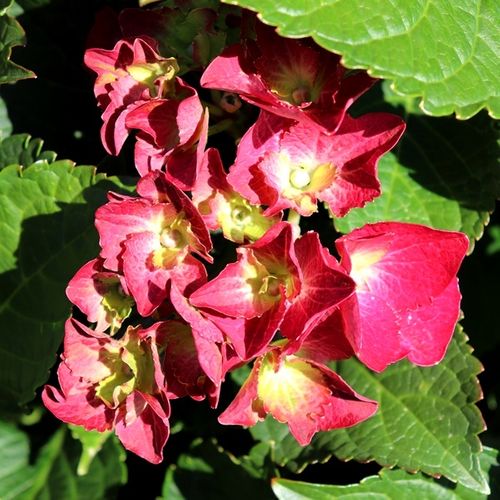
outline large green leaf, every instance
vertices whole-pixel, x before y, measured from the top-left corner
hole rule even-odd
[[[0,84],[5,83],[12,83],[18,80],[22,79],[35,77],[34,73],[14,63],[10,59],[13,46],[14,47],[25,44],[25,34],[21,26],[16,19],[10,16],[6,12],[14,0],[3,0],[0,4]]]
[[[36,499],[53,500],[63,499],[68,500],[99,500],[106,497],[106,492],[126,482],[127,474],[124,462],[126,454],[114,435],[105,442],[100,451],[94,458],[87,472],[83,475],[77,473],[77,465],[81,447],[77,441],[71,439],[64,426],[58,429],[40,449],[33,465],[29,465],[30,449],[28,436],[13,425],[0,421],[0,499],[5,500],[32,500]]]
[[[371,476],[362,480],[360,484],[341,486],[314,484],[283,479],[277,479],[273,481],[273,490],[279,500],[332,500],[336,499],[343,500],[367,499],[372,500],[422,500],[476,500],[487,499],[486,495],[459,485],[455,488],[451,488],[446,482],[436,480],[422,474],[410,474],[401,470],[391,470],[383,469],[378,476]],[[480,459],[481,467],[485,474],[491,478],[498,473],[497,450],[488,448],[483,451]],[[498,484],[492,484],[492,495],[499,495]]]
[[[17,166],[5,167],[0,173],[0,411],[14,412],[34,398],[34,391],[47,380],[49,370],[56,360],[56,353],[63,334],[63,322],[71,311],[64,292],[67,282],[82,264],[98,255],[97,235],[94,226],[94,213],[97,207],[106,201],[106,192],[110,189],[120,189],[119,179],[96,175],[94,166],[75,167],[71,161],[58,161],[49,165],[43,161],[24,169]]]
[[[482,237],[484,226],[489,222],[489,215],[495,206],[495,201],[500,195],[500,173],[498,163],[498,133],[486,115],[482,115],[466,122],[460,122],[450,119],[410,115],[407,118],[407,131],[393,154],[384,155],[379,164],[379,176],[382,186],[382,195],[362,209],[354,209],[343,218],[335,220],[335,227],[342,232],[347,232],[366,223],[384,220],[393,220],[426,224],[441,229],[464,231],[471,240],[471,251],[474,241]]]
[[[295,471],[302,469],[308,463],[327,460],[331,453],[343,460],[355,459],[363,462],[374,460],[385,466],[398,466],[409,471],[422,471],[432,475],[443,475],[453,481],[483,493],[488,491],[487,481],[480,467],[479,458],[481,447],[477,434],[483,430],[484,425],[480,412],[474,404],[482,395],[476,376],[481,370],[481,365],[470,353],[470,348],[462,331],[458,329],[443,362],[433,367],[421,368],[404,361],[390,367],[381,374],[374,373],[353,359],[338,363],[337,372],[361,394],[378,401],[380,406],[378,412],[368,420],[351,428],[317,434],[308,447],[302,448],[296,444],[284,425],[267,420],[252,429],[253,437],[271,444],[275,461]]]
[[[35,139],[27,134],[16,134],[9,137],[6,137],[0,140],[0,169],[10,165],[20,165],[26,167],[40,160],[45,160],[50,163],[55,161],[56,157],[56,153],[52,151],[43,151],[43,141],[40,139]]]
[[[162,495],[165,500],[218,500],[236,498],[243,500],[253,500],[257,498],[260,500],[273,499],[274,497],[268,484],[249,473],[247,468],[242,467],[239,460],[225,452],[213,442],[197,440],[193,444],[188,453],[181,455],[176,465],[169,468],[166,475],[163,487]]]
[[[498,21],[500,17],[500,4],[494,0],[457,0],[453,1],[433,0],[385,0],[377,2],[366,2],[361,0],[230,0],[225,1],[258,11],[265,22],[277,26],[282,35],[292,37],[312,36],[318,44],[333,52],[341,54],[346,67],[368,69],[374,76],[393,80],[393,86],[398,93],[422,98],[421,107],[429,114],[440,116],[455,112],[459,118],[469,118],[485,106],[495,118],[500,117],[500,70]]]
[[[22,497],[23,493],[31,487],[35,479],[35,473],[33,467],[29,465],[29,459],[30,447],[28,438],[25,433],[17,429],[15,425],[0,421],[0,497],[4,500],[9,500]]]

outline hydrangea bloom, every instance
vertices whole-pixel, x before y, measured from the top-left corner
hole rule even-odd
[[[444,356],[459,317],[460,295],[456,274],[468,248],[468,238],[462,233],[436,230],[421,225],[391,222],[367,225],[337,240],[336,245],[341,257],[341,264],[356,283],[356,294],[341,306],[347,327],[346,333],[356,355],[371,369],[381,371],[388,365],[406,357],[415,364],[426,366],[438,363]]]
[[[354,120],[346,115],[335,134],[328,134],[315,124],[294,123],[263,111],[257,121],[248,131],[239,143],[236,159],[227,180],[241,194],[253,203],[268,205],[265,215],[273,215],[286,208],[290,208],[305,216],[311,215],[317,208],[317,200],[325,201],[334,215],[342,217],[353,207],[361,207],[380,195],[380,185],[376,173],[377,163],[380,157],[394,146],[404,130],[404,124],[398,116],[385,113],[370,113]]]
[[[251,373],[230,405],[219,417],[219,423],[227,424],[251,426],[264,419],[268,413],[281,423],[287,423],[291,433],[301,445],[306,446],[316,432],[352,426],[370,417],[377,409],[377,403],[358,394],[339,376],[327,367],[311,360],[302,358],[292,354],[286,355],[276,346],[255,362]]]
[[[152,313],[168,296],[167,284],[171,278],[183,289],[193,282],[206,277],[202,263],[190,256],[191,251],[197,253],[207,260],[212,260],[208,253],[211,248],[211,239],[200,215],[187,196],[170,183],[162,172],[153,172],[141,179],[137,188],[140,198],[122,197],[112,199],[96,211],[96,226],[100,234],[101,256],[107,269],[123,273],[127,287],[136,302],[139,313],[146,316]]]
[[[101,138],[104,146],[109,153],[114,155],[118,154],[128,135],[128,130],[125,123],[128,113],[137,106],[155,98],[160,98],[172,92],[175,84],[175,75],[179,69],[177,63],[174,58],[161,58],[157,52],[157,42],[147,36],[146,38],[137,38],[132,41],[124,40],[118,41],[112,50],[98,49],[88,49],[85,54],[85,65],[97,73],[94,90],[99,105],[103,110],[103,126],[101,130]]]
[[[210,230],[221,229],[226,239],[239,243],[247,241],[255,241],[265,234],[269,229],[281,219],[281,214],[271,217],[263,216],[263,207],[251,203],[234,190],[227,180],[218,150],[211,148],[205,152],[197,178],[197,182],[192,191],[193,202],[197,207],[202,215],[205,222]]]
[[[101,431],[113,429],[126,448],[157,464],[169,433],[170,399],[188,397],[216,408],[227,372],[253,361],[250,376],[219,419],[222,424],[252,425],[269,415],[286,424],[299,443],[306,446],[316,432],[352,426],[372,416],[378,404],[360,395],[327,366],[329,362],[355,356],[370,369],[379,371],[404,358],[420,366],[434,365],[443,358],[459,314],[460,295],[456,273],[469,245],[464,235],[413,224],[389,222],[367,225],[335,241],[340,261],[331,254],[315,231],[301,232],[300,216],[309,217],[323,201],[333,216],[342,217],[353,207],[362,207],[381,193],[376,167],[380,157],[395,145],[406,127],[398,116],[373,112],[353,119],[348,113],[349,106],[375,81],[362,71],[347,72],[337,57],[308,40],[287,40],[258,22],[254,38],[229,47],[211,62],[201,77],[202,86],[227,91],[213,94],[222,121],[209,130],[211,134],[233,123],[233,137],[242,137],[227,176],[218,150],[207,147],[209,124],[208,106],[202,105],[196,89],[178,77],[177,59],[160,56],[158,41],[148,37],[164,33],[185,33],[202,28],[196,41],[190,36],[175,41],[184,59],[190,46],[198,51],[187,67],[201,67],[219,40],[214,9],[187,9],[177,18],[169,7],[145,11],[127,10],[116,25],[125,37],[110,50],[89,49],[85,61],[97,74],[95,93],[103,113],[102,140],[108,152],[118,154],[130,132],[134,132],[136,166],[141,176],[135,197],[112,193],[95,214],[101,254],[80,268],[68,285],[67,296],[95,326],[94,330],[71,318],[66,324],[63,356],[58,371],[60,387],[46,386],[42,395],[46,406],[61,420]],[[209,229],[238,245],[235,259],[209,280],[212,245]],[[245,122],[239,97],[262,109],[256,122],[243,134],[239,126]],[[125,318],[139,319],[145,326],[125,327]],[[186,19],[186,26],[177,26],[177,19]],[[286,209],[288,221],[281,220]]]
[[[169,423],[170,407],[165,388],[164,376],[161,368],[156,340],[156,326],[145,330],[129,328],[122,339],[116,340],[105,334],[91,330],[72,318],[66,322],[63,356],[57,372],[61,389],[46,385],[42,395],[45,406],[62,421],[101,431],[114,429],[123,446],[153,463],[159,463],[162,459],[162,450],[169,435]]]
[[[276,115],[310,125],[314,124],[323,128],[329,133],[335,132],[344,118],[347,109],[353,101],[369,88],[375,82],[363,71],[348,76],[340,63],[339,57],[311,44],[278,36],[273,29],[259,23],[256,28],[257,32],[257,42],[248,40],[243,44],[230,46],[207,67],[201,79],[201,86],[236,93],[249,102]]]
[[[124,278],[116,273],[108,271],[103,267],[102,259],[94,259],[82,266],[68,284],[66,294],[69,300],[74,304],[87,316],[87,320],[91,323],[96,323],[96,330],[103,331],[110,327],[113,334],[131,313],[134,302],[128,293]]]

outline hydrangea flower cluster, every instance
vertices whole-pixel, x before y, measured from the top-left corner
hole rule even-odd
[[[103,117],[102,142],[109,154],[117,155],[129,135],[135,138],[135,164],[141,177],[134,197],[109,192],[108,202],[96,211],[95,222],[100,240],[100,254],[74,274],[66,293],[87,324],[72,317],[66,322],[64,350],[58,372],[60,387],[46,386],[42,394],[45,405],[61,420],[101,431],[113,429],[125,447],[153,463],[159,463],[169,434],[170,401],[177,398],[205,399],[216,409],[222,384],[230,371],[253,362],[250,375],[229,407],[218,418],[222,424],[251,426],[269,415],[286,424],[300,445],[308,444],[316,432],[352,426],[376,413],[377,403],[358,394],[328,366],[328,362],[353,357],[377,372],[404,358],[423,367],[442,360],[459,316],[460,294],[456,274],[469,244],[465,235],[407,223],[383,222],[364,226],[336,240],[338,259],[322,244],[316,231],[301,233],[297,218],[315,213],[320,201],[338,218],[378,197],[377,160],[395,145],[405,129],[401,118],[387,113],[369,113],[353,119],[347,109],[374,81],[363,72],[347,73],[337,58],[309,41],[285,39],[259,23],[255,36],[230,46],[212,60],[201,76],[201,87],[234,93],[261,110],[257,120],[240,139],[234,161],[227,175],[217,149],[207,148],[208,112],[195,88],[180,78],[177,59],[162,56],[150,30],[118,41],[113,49],[88,49],[84,63],[97,74],[94,90]],[[209,281],[205,264],[213,263],[211,231],[237,244],[237,257]]]

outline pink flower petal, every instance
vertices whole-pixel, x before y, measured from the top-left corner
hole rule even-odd
[[[167,283],[170,278],[170,270],[175,264],[175,259],[164,264],[162,256],[164,249],[161,244],[159,236],[150,232],[135,233],[124,242],[125,250],[123,257],[123,271],[128,288],[136,303],[138,312],[143,316],[149,316],[168,297]]]
[[[370,292],[386,302],[395,310],[411,309],[431,302],[432,298],[440,295],[454,278],[468,247],[468,240],[464,234],[450,231],[441,231],[415,224],[389,222],[366,225],[337,240],[336,245],[342,258],[341,263],[348,271],[356,283],[359,290]]]
[[[429,366],[437,364],[441,361],[452,338],[453,332],[460,315],[460,293],[457,279],[451,281],[446,289],[428,305],[420,307],[415,310],[411,310],[402,315],[401,326],[402,345],[409,350],[408,357],[409,361],[419,366]]]
[[[122,254],[124,250],[123,244],[127,237],[136,233],[148,231],[160,234],[164,221],[173,220],[177,212],[173,206],[165,204],[154,204],[145,200],[133,199],[120,202],[114,201],[101,206],[96,212],[96,219],[95,223],[100,236],[101,256],[104,260],[105,268],[115,271],[120,271],[122,264]]]
[[[44,404],[56,417],[64,422],[82,426],[89,430],[95,430],[103,432],[112,428],[115,411],[110,409],[96,396],[92,385],[73,375],[68,367],[65,363],[60,363],[58,370],[58,374],[59,382],[61,386],[60,390],[50,385],[46,385],[42,393],[42,399]]]
[[[302,275],[300,292],[288,309],[280,328],[281,334],[290,339],[296,339],[306,337],[311,328],[325,315],[354,292],[355,285],[348,275],[338,270],[336,265],[333,269],[323,255],[325,250],[321,245],[318,234],[314,232],[308,232],[295,242],[295,250]]]
[[[66,364],[74,376],[83,378],[87,382],[95,383],[112,374],[113,368],[113,357],[108,348],[118,354],[119,348],[118,343],[108,335],[100,332],[91,330],[73,318],[69,318],[65,324],[64,349],[64,359]]]
[[[235,398],[224,412],[218,418],[219,423],[226,425],[233,425],[252,426],[265,418],[265,413],[256,401],[257,397],[258,375],[261,359],[257,359],[249,376],[240,389]]]
[[[170,431],[168,423],[168,420],[160,418],[147,403],[142,394],[135,390],[127,399],[127,405],[130,409],[127,410],[127,414],[136,412],[138,415],[127,424],[125,415],[118,419],[115,425],[115,431],[118,437],[126,449],[138,455],[148,461],[155,464],[160,463],[163,459],[163,448],[169,436]]]

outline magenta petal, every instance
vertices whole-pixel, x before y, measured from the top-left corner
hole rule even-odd
[[[166,152],[187,143],[193,136],[198,128],[203,116],[203,108],[195,89],[184,83],[181,79],[176,78],[176,92],[183,97],[176,99],[157,99],[148,101],[127,114],[126,124],[127,128],[137,129],[148,135],[155,146],[162,149]]]
[[[279,145],[280,139],[293,122],[262,110],[255,124],[249,128],[240,141],[238,145],[236,158],[228,176],[228,181],[234,188],[238,192],[244,197],[254,204],[265,203],[264,199],[253,188],[256,182],[255,175],[255,169],[257,164],[261,161],[264,156],[279,152]]]
[[[218,418],[219,423],[226,425],[235,425],[250,426],[254,425],[265,417],[265,413],[253,403],[257,397],[258,373],[261,361],[259,358],[255,363],[249,376],[240,389],[235,398],[224,412]]]
[[[325,409],[325,418],[320,420],[319,425],[319,429],[324,431],[334,429],[349,427],[357,424],[365,420],[374,414],[378,408],[377,402],[364,397],[356,392],[337,374],[325,366],[309,360],[309,363],[319,369],[325,378],[332,393],[329,405]]]
[[[166,159],[164,151],[148,141],[150,141],[144,133],[138,132],[136,136],[136,141],[134,149],[134,161],[139,175],[144,176],[151,171],[160,170],[164,167]]]
[[[65,362],[74,376],[83,378],[89,382],[96,382],[112,374],[112,369],[110,366],[110,358],[107,357],[106,346],[117,348],[117,342],[108,335],[90,329],[83,325],[73,318],[69,318],[65,324],[64,351],[64,356]]]
[[[457,279],[454,279],[444,291],[429,304],[402,314],[401,329],[402,345],[409,350],[408,359],[414,364],[422,366],[430,366],[438,363],[443,359],[448,345],[451,340],[455,326],[460,314],[460,293]]]
[[[88,431],[93,429],[103,432],[112,428],[114,416],[115,412],[107,407],[100,399],[95,396],[95,392],[91,384],[85,382],[80,378],[72,375],[71,371],[65,363],[60,363],[58,370],[58,374],[59,382],[61,386],[60,390],[49,385],[46,385],[42,393],[42,399],[45,405],[56,417],[64,422],[84,426]]]
[[[216,88],[240,94],[259,95],[265,98],[267,94],[267,90],[261,80],[257,76],[245,72],[242,67],[244,64],[244,51],[241,45],[232,45],[224,50],[222,54],[211,62],[202,75],[200,83],[202,87],[209,88]]]
[[[341,311],[337,308],[323,320],[315,326],[311,330],[304,340],[300,339],[287,344],[284,349],[285,354],[296,354],[300,357],[324,364],[330,361],[336,360],[347,359],[355,354],[346,336],[346,326]]]
[[[262,314],[262,316],[249,319],[238,318],[206,313],[209,318],[218,326],[230,341],[232,347],[240,360],[248,361],[265,352],[278,329],[283,318],[286,308],[286,301],[283,295],[280,301],[276,303],[273,307]]]
[[[172,303],[178,313],[191,327],[201,337],[209,341],[216,342],[223,342],[223,335],[219,328],[199,311],[189,303],[188,299],[181,293],[176,283],[172,284],[170,296]]]
[[[178,187],[183,190],[192,190],[196,182],[203,159],[204,153],[208,138],[208,132],[209,114],[207,108],[199,124],[199,130],[196,131],[191,139],[193,143],[177,149],[173,151],[166,161],[166,169],[167,177]]]
[[[187,297],[195,290],[207,282],[207,273],[204,264],[188,253],[181,263],[173,267],[170,271],[172,281],[176,286],[180,293]]]
[[[396,311],[415,308],[430,303],[433,298],[441,294],[455,277],[461,262],[468,248],[468,240],[464,234],[450,231],[442,231],[415,224],[388,222],[367,225],[337,240],[336,245],[342,259],[342,263],[356,282],[359,290],[365,290],[385,301]]]
[[[353,298],[342,304],[341,308],[347,325],[347,335],[356,354],[361,361],[372,370],[379,372],[383,370],[390,364],[400,360],[407,355],[408,350],[401,345],[399,318],[394,310],[382,299],[375,295],[368,292],[358,292]]]
[[[335,268],[330,267],[329,263],[324,257],[324,250],[320,243],[318,234],[314,232],[308,232],[295,242],[295,250],[302,274],[300,294],[294,299],[285,316],[280,328],[281,334],[290,339],[296,339],[307,335],[308,331],[326,314],[354,292],[355,284],[348,275]]]
[[[111,89],[107,96],[110,102],[102,115],[103,123],[100,134],[103,146],[110,155],[118,155],[130,133],[126,123],[128,115],[135,109],[147,102],[143,96],[144,88],[139,84],[130,76],[126,76],[111,85]]]
[[[148,316],[168,297],[167,283],[170,278],[170,270],[162,267],[156,267],[153,263],[153,254],[157,251],[161,251],[162,249],[158,235],[150,232],[143,232],[132,235],[124,242],[125,250],[123,257],[123,270],[128,289],[136,302],[138,312],[143,316]]]
[[[66,289],[66,294],[69,300],[74,304],[87,316],[87,320],[91,323],[97,323],[97,330],[103,331],[110,325],[106,320],[106,312],[102,306],[103,295],[98,291],[99,278],[105,278],[110,279],[117,276],[115,273],[105,272],[102,263],[102,259],[93,259],[81,267],[70,281]]]
[[[182,397],[187,394],[195,400],[203,400],[208,393],[212,403],[216,406],[222,375],[222,358],[220,350],[216,344],[206,340],[194,333],[188,325],[177,321],[166,321],[163,326],[164,338],[166,346],[163,364],[167,379],[168,391],[176,397]]]
[[[95,224],[100,235],[101,256],[105,261],[104,265],[107,269],[118,271],[121,267],[121,257],[124,249],[123,243],[129,235],[146,231],[156,231],[160,233],[162,220],[171,218],[175,213],[174,207],[164,204],[153,204],[147,200],[135,199],[120,201],[112,201],[100,207],[96,212],[96,219]]]
[[[135,390],[127,399],[127,414],[134,411],[136,406],[140,413],[130,423],[126,423],[126,416],[122,416],[115,424],[115,431],[118,437],[126,449],[138,455],[148,461],[155,464],[160,463],[163,459],[163,448],[169,436],[169,431],[168,421],[159,417],[147,403],[142,394]]]
[[[176,121],[176,117],[179,105],[179,101],[167,99],[149,100],[127,114],[126,124],[129,129],[137,129],[147,135],[152,145],[158,148],[165,149],[168,151],[179,145],[181,140],[179,134]]]
[[[249,252],[242,249],[237,262],[228,264],[219,275],[198,289],[190,296],[189,300],[195,307],[211,309],[224,315],[248,319],[259,316],[272,307],[272,303],[260,298],[253,281],[258,280],[253,273],[249,274],[248,268],[253,269],[254,259]]]

